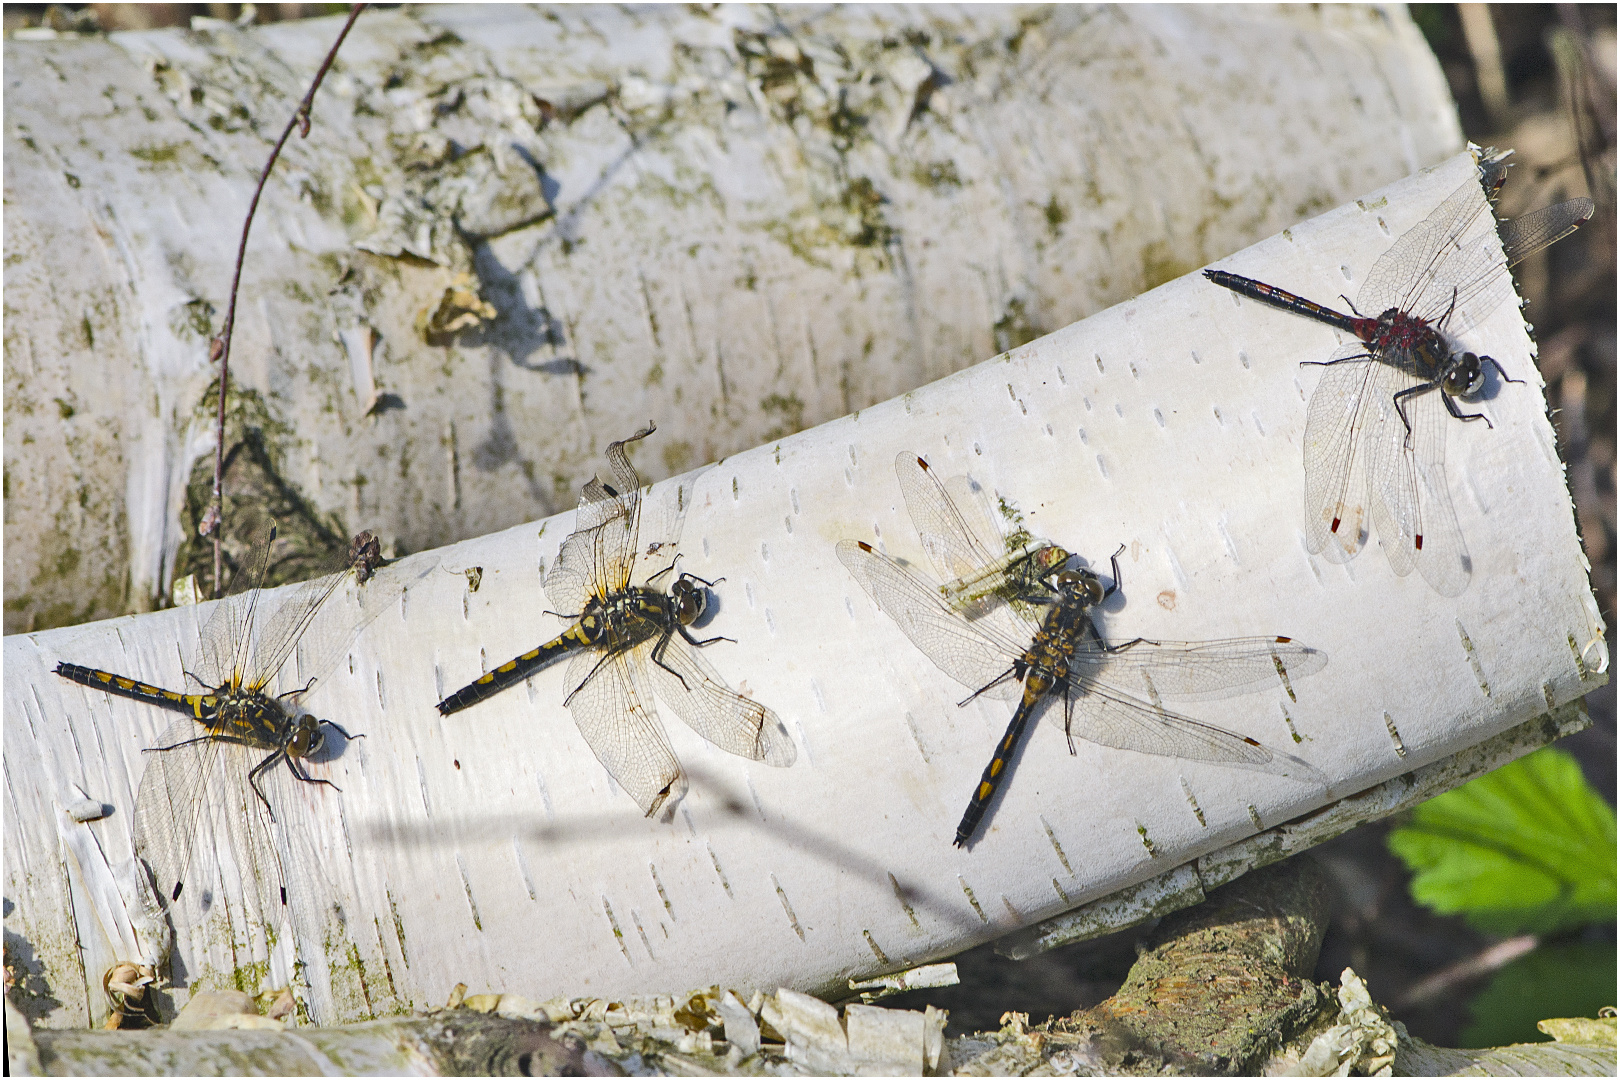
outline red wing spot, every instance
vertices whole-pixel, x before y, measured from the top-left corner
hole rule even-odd
[[[1336,516],[1331,523],[1330,531],[1336,534],[1338,532],[1342,519]]]
[[[1262,745],[1252,738],[1244,737],[1244,741],[1250,745],[1258,748]]]
[[[1280,636],[1275,639],[1279,643],[1291,643],[1292,639],[1288,637],[1284,636]]]
[[[1423,538],[1421,534],[1416,534],[1415,541],[1416,550],[1421,551],[1423,546]]]
[[[858,547],[864,551],[871,553],[875,550],[870,545],[862,541],[857,541]]]

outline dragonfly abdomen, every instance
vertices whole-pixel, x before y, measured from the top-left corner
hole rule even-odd
[[[1018,744],[1033,712],[1044,692],[1034,692],[1031,684],[1026,684],[1026,692],[996,749],[994,756],[983,772],[969,804],[956,830],[955,846],[964,847],[978,829],[990,802],[1003,779],[1012,753]],[[1032,674],[1030,682],[1034,683],[1040,676]]]
[[[189,715],[205,723],[215,716],[219,707],[219,699],[213,695],[185,695],[102,670],[63,662],[57,665],[55,672],[60,676],[85,686]]]
[[[441,714],[447,715],[462,710],[522,681],[538,670],[569,654],[595,645],[606,627],[597,615],[589,614],[556,638],[495,668],[438,703],[437,707]]]
[[[1208,280],[1254,300],[1321,322],[1360,337],[1356,323],[1370,321],[1355,319],[1291,293],[1251,278],[1219,270],[1205,270],[1204,275]]]

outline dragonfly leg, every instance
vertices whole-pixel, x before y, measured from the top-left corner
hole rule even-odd
[[[625,650],[609,650],[593,667],[589,674],[568,694],[563,703],[566,708],[578,692],[597,675],[608,662],[618,657]]]
[[[1021,662],[1014,665],[991,682],[976,690],[967,697],[958,702],[958,707],[964,707],[982,694],[994,688],[1011,679],[1022,679],[1022,673],[1018,670],[1022,666]]]
[[[1448,408],[1454,416],[1458,415],[1449,395],[1444,394],[1442,380],[1434,380],[1408,387],[1394,394],[1393,399],[1406,431],[1404,445],[1407,450],[1412,450],[1411,438],[1412,428],[1403,399],[1424,392],[1440,388]]]
[[[269,767],[273,767],[276,762],[286,756],[283,750],[276,750],[270,754],[251,770],[249,774],[249,785],[259,800],[263,805],[273,824],[276,818],[268,800],[259,786],[258,779],[259,775]]]
[[[1361,353],[1326,361],[1300,361],[1301,366],[1332,366],[1347,362],[1355,362],[1370,361],[1376,359],[1372,353]]]
[[[667,628],[660,637],[651,654],[654,663],[675,676],[681,683],[683,689],[690,690],[682,674],[668,665],[663,659],[673,635]],[[682,626],[682,636],[688,640],[692,640],[684,631]],[[692,644],[701,645],[705,643],[693,641]]]
[[[1463,421],[1485,420],[1488,427],[1494,429],[1494,424],[1483,413],[1465,414],[1459,410],[1453,397],[1448,394],[1442,394],[1443,398],[1450,416]]]
[[[716,636],[700,640],[695,638],[689,633],[684,625],[677,624],[677,628],[684,639],[689,643],[698,647],[704,647],[717,642],[723,641],[735,643],[735,639],[723,636]]]
[[[221,741],[240,742],[242,741],[209,734],[197,737],[167,746],[151,747],[145,748],[142,752],[166,752],[183,748],[201,743],[213,741]]]
[[[1495,369],[1498,375],[1504,382],[1516,384],[1524,384],[1525,380],[1514,379],[1508,375],[1500,363],[1490,356],[1480,356],[1479,358],[1483,363],[1488,364]]]
[[[337,785],[328,779],[311,777],[297,760],[288,754],[286,758],[290,772],[300,781],[313,784],[320,784],[332,787],[336,790],[342,791]]]
[[[1445,313],[1434,321],[1434,325],[1442,325],[1450,318],[1454,311],[1458,297],[1458,288],[1454,285],[1452,298]]]
[[[1122,544],[1111,557],[1111,566],[1113,578],[1112,583],[1103,593],[1103,599],[1105,600],[1120,589],[1121,581],[1121,574],[1118,562],[1118,555],[1124,552],[1126,545]]]
[[[1073,694],[1073,684],[1065,679],[1064,692],[1064,698],[1065,720],[1064,727],[1067,744],[1071,756],[1077,756],[1072,727],[1072,719],[1074,699]]]
[[[317,680],[312,677],[303,687],[286,692],[277,696],[277,701],[285,698],[297,696],[308,692],[314,685]]]
[[[336,730],[346,741],[365,737],[364,733],[356,734],[351,734],[343,727],[335,722],[327,720],[322,720],[321,723]]]
[[[648,585],[673,570],[679,561],[681,554],[677,553],[670,563],[664,568],[651,576],[647,579]]]

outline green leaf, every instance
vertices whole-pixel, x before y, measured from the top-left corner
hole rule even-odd
[[[1566,942],[1544,946],[1505,965],[1470,1004],[1471,1024],[1459,1035],[1459,1046],[1473,1048],[1546,1041],[1550,1038],[1539,1031],[1536,1021],[1553,1017],[1596,1017],[1600,1008],[1616,1004],[1616,944],[1611,940]]]
[[[1614,810],[1586,783],[1574,758],[1560,750],[1544,748],[1417,807],[1409,824],[1391,832],[1387,845],[1415,873],[1410,888],[1414,900],[1442,914],[1463,914],[1475,928],[1492,934],[1551,933],[1596,922],[1613,923],[1616,912],[1616,822]]]

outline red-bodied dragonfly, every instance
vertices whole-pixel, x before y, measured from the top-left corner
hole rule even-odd
[[[942,485],[922,458],[902,452],[895,464],[905,502],[931,562],[943,579],[978,583],[971,604],[963,604],[960,591],[886,557],[864,541],[844,540],[836,547],[839,559],[879,607],[937,667],[973,692],[960,705],[981,696],[1019,702],[956,830],[955,845],[966,847],[979,827],[1033,716],[1060,699],[1050,718],[1064,730],[1072,754],[1076,737],[1117,749],[1251,768],[1325,786],[1326,778],[1308,763],[1245,736],[1163,709],[1160,698],[1211,699],[1280,686],[1293,698],[1291,680],[1322,670],[1328,655],[1286,637],[1252,637],[1196,642],[1137,639],[1109,646],[1098,630],[1092,612],[1119,588],[1117,553],[1111,561],[1114,580],[1106,589],[1091,569],[1065,570],[1071,556],[1060,548],[1028,543],[1027,533],[1004,538],[965,477]]]
[[[556,638],[491,670],[438,703],[439,712],[449,715],[486,699],[565,657],[573,657],[566,678],[570,691],[564,699],[584,740],[613,778],[650,817],[667,804],[672,809],[686,788],[684,776],[653,705],[654,693],[699,735],[730,753],[781,768],[793,765],[797,748],[773,711],[732,691],[696,649],[726,638],[695,639],[688,630],[706,611],[708,582],[682,572],[665,592],[652,583],[672,569],[673,562],[641,584],[631,584],[640,552],[641,485],[623,449],[655,431],[651,424],[628,439],[611,443],[606,453],[617,489],[594,478],[583,488],[574,531],[565,540],[543,585],[548,599],[573,624]],[[649,550],[667,548],[673,538],[661,537]]]
[[[304,697],[341,656],[365,622],[378,612],[383,594],[375,583],[355,597],[356,610],[335,611],[329,604],[350,578],[370,577],[381,560],[361,536],[347,554],[328,563],[343,568],[304,583],[283,599],[263,587],[277,549],[275,522],[263,521],[253,532],[251,551],[236,579],[250,586],[218,602],[201,631],[199,646],[185,667],[187,690],[177,691],[104,670],[63,661],[54,669],[59,676],[84,686],[183,714],[145,751],[149,756],[138,789],[132,828],[137,853],[149,869],[162,901],[180,926],[196,922],[212,908],[215,877],[232,863],[263,927],[273,929],[289,911],[289,890],[311,886],[298,875],[314,871],[308,860],[287,855],[301,846],[277,843],[270,830],[298,784],[336,788],[330,781],[310,774],[307,765],[320,758],[330,731],[347,741],[351,736],[340,725],[316,718],[301,707]],[[303,684],[279,696],[272,691],[276,678],[296,653]]]
[[[1473,569],[1452,506],[1444,465],[1446,415],[1461,421],[1490,420],[1478,412],[1462,412],[1456,401],[1476,398],[1485,388],[1487,367],[1506,382],[1515,382],[1495,359],[1466,350],[1458,339],[1514,294],[1507,268],[1573,232],[1593,215],[1594,203],[1581,197],[1499,224],[1488,203],[1505,178],[1505,165],[1490,161],[1421,222],[1400,236],[1372,265],[1348,316],[1258,280],[1219,270],[1205,270],[1206,278],[1251,299],[1327,324],[1356,338],[1331,360],[1302,362],[1327,368],[1308,405],[1305,435],[1305,508],[1307,549],[1337,563],[1350,560],[1365,546],[1370,521],[1397,576],[1417,568],[1435,591],[1452,597],[1466,590]]]

